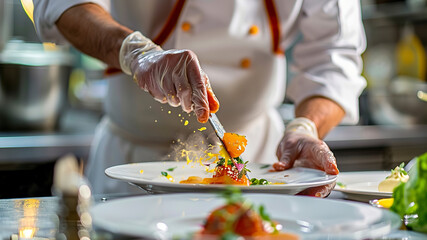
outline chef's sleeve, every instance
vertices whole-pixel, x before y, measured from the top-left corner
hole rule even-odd
[[[342,107],[346,114],[342,123],[347,124],[356,124],[359,119],[359,108],[358,99],[366,84],[366,80],[361,76],[362,66],[361,55],[367,46],[361,17],[360,0],[307,0],[303,2],[301,15],[297,23],[303,39],[296,45],[293,52],[295,76],[290,82],[287,89],[287,96],[297,105],[307,98],[315,96],[322,96],[331,99]]]
[[[51,42],[55,43],[62,44],[67,42],[58,30],[55,23],[64,12],[68,9],[74,6],[85,3],[94,3],[99,5],[107,11],[110,11],[110,0],[33,0],[34,6],[34,11],[33,15],[36,31],[39,38],[42,42]]]

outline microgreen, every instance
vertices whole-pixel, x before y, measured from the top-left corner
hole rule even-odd
[[[241,193],[240,189],[232,186],[227,186],[225,190],[221,193],[221,196],[226,200],[227,204],[231,204],[240,203],[244,201],[243,197]]]
[[[238,180],[239,179],[243,177],[243,176],[247,174],[247,172],[252,172],[246,167],[248,162],[249,161],[243,162],[243,160],[239,157],[234,158],[236,164],[243,164],[243,167],[239,166],[235,166],[236,168],[241,169],[241,171],[239,170]],[[225,160],[224,158],[220,158],[218,162],[217,161],[217,166],[221,166],[225,165]],[[227,162],[227,165],[232,166],[234,166],[234,164],[232,160],[230,158]]]

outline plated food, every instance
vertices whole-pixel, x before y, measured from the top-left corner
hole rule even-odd
[[[264,206],[262,205],[257,206],[248,201],[243,197],[238,189],[229,188],[221,195],[227,200],[225,204],[213,210],[204,221],[201,230],[196,233],[192,238],[196,240],[207,239],[250,239],[254,240],[259,239],[277,239],[296,240],[300,239],[296,234],[280,232],[283,226],[279,223],[273,220],[266,211]]]
[[[427,233],[427,158],[427,153],[415,158],[416,163],[409,171],[409,173],[403,172],[397,173],[394,171],[398,171],[404,166],[402,165],[392,171],[392,175],[403,174],[406,181],[399,182],[397,186],[393,188],[393,197],[391,198],[375,199],[368,202],[375,207],[390,209],[392,211],[397,213],[401,216],[403,224],[409,229],[421,232]],[[427,235],[423,236],[427,238]]]
[[[220,150],[218,154],[209,153],[212,155],[216,155],[216,160],[212,163],[208,163],[199,161],[200,165],[205,165],[208,172],[212,172],[212,176],[210,177],[191,176],[178,182],[182,184],[214,184],[237,185],[249,186],[252,185],[267,185],[273,183],[263,179],[253,178],[249,179],[248,172],[252,172],[247,167],[248,162],[244,162],[240,157],[245,150],[247,145],[246,137],[235,133],[225,133],[223,139],[224,146],[220,145]],[[171,175],[162,173],[163,175],[171,180]],[[209,169],[210,165],[214,165],[214,169]],[[282,182],[276,182],[274,184],[285,184]],[[188,165],[193,161],[187,161]]]
[[[273,171],[271,164],[252,163],[244,162],[240,156],[246,146],[245,138],[234,133],[225,138],[225,144],[233,158],[228,155],[223,147],[218,154],[210,152],[206,152],[202,151],[201,154],[193,154],[187,149],[178,149],[178,155],[182,157],[184,161],[158,161],[119,165],[111,167],[105,170],[106,175],[110,177],[132,183],[151,193],[195,192],[208,192],[217,191],[226,187],[230,184],[237,186],[244,192],[256,192],[290,194],[296,194],[308,188],[330,184],[336,180],[337,175],[329,175],[322,171],[314,169],[296,167],[281,172]],[[247,176],[249,171],[250,178]]]
[[[400,218],[397,214],[364,204],[351,201],[343,201],[277,194],[255,193],[257,194],[243,194],[244,200],[253,204],[253,210],[260,215],[260,205],[264,206],[263,212],[268,214],[271,220],[283,227],[279,232],[297,235],[300,239],[321,240],[341,240],[380,239],[391,231],[399,228],[401,224]],[[218,194],[198,193],[193,192],[181,194],[159,194],[144,196],[138,196],[115,199],[94,205],[91,209],[91,214],[94,226],[101,229],[107,229],[111,232],[136,238],[153,239],[190,239],[194,234],[203,231],[205,222],[214,211],[224,206],[224,199],[218,197]],[[211,186],[224,186],[222,185],[207,185]],[[262,239],[269,239],[264,236]]]
[[[151,193],[201,192],[211,192],[226,188],[229,185],[221,184],[200,184],[196,182],[204,178],[212,178],[213,174],[214,165],[209,167],[196,163],[192,163],[188,164],[184,161],[179,162],[171,161],[156,161],[154,162],[148,162],[118,165],[109,168],[105,170],[106,175],[112,178],[132,183]],[[293,168],[280,172],[274,172],[268,171],[273,167],[269,164],[253,163],[249,162],[246,167],[251,170],[250,175],[253,184],[249,185],[234,185],[245,192],[295,194],[311,187],[321,186],[332,183],[337,180],[337,175],[329,175],[322,171],[314,169],[304,168]],[[178,182],[185,180],[191,180],[192,176],[196,178],[194,183],[182,184]],[[272,184],[265,183],[270,181]]]
[[[378,191],[378,187],[379,183],[385,179],[390,175],[390,171],[356,171],[354,172],[340,172],[337,179],[337,183],[334,189],[334,191],[342,192],[344,194],[346,199],[354,200],[364,202],[368,202],[373,199],[389,198],[392,196],[392,192],[382,192]]]
[[[409,180],[409,176],[407,172],[404,169],[404,167],[405,163],[401,163],[400,165],[391,170],[391,171],[390,175],[385,178],[387,179],[385,179],[379,183],[378,187],[378,191],[383,192],[393,192],[393,189],[398,186],[401,182],[406,182]]]

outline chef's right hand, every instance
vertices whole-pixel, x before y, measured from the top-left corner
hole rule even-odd
[[[208,77],[201,68],[197,57],[191,50],[169,50],[165,51],[160,47],[144,36],[139,32],[134,32],[123,41],[120,52],[120,64],[123,72],[127,74],[132,75],[134,80],[140,88],[150,93],[159,102],[168,104],[175,107],[180,105],[185,112],[195,111],[198,121],[203,123],[207,121],[210,113],[215,113],[219,108],[219,103],[212,90]]]

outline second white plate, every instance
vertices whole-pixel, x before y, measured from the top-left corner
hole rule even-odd
[[[120,165],[111,167],[105,170],[106,175],[113,178],[129,182],[139,186],[149,192],[156,193],[187,192],[208,192],[217,191],[226,187],[226,185],[212,184],[179,184],[180,181],[186,179],[190,176],[198,176],[203,178],[212,177],[212,173],[208,173],[205,166],[198,164],[191,164],[189,165],[185,162],[147,162],[141,163]],[[262,192],[288,194],[295,194],[307,188],[329,184],[336,181],[337,175],[328,175],[321,171],[313,169],[303,168],[295,168],[280,172],[270,172],[271,166],[263,164],[250,163],[246,166],[252,171],[249,174],[251,178],[262,178],[275,183],[283,183],[285,184],[269,185],[243,186],[236,186],[245,192]],[[162,172],[166,172],[174,178],[174,183],[162,176]],[[173,171],[166,171],[169,169],[173,169]]]
[[[283,226],[283,232],[291,232],[301,236],[301,240],[348,240],[380,238],[401,225],[400,217],[395,213],[360,203],[308,197],[271,194],[244,194],[245,198],[257,206],[263,204],[269,216]],[[120,234],[142,237],[150,239],[188,239],[190,234],[199,231],[205,219],[212,210],[224,204],[224,200],[213,194],[184,193],[186,194],[165,194],[118,199],[95,205],[91,210],[94,226]]]
[[[369,200],[381,198],[387,198],[392,197],[392,192],[382,192],[378,191],[378,187],[379,183],[385,179],[390,173],[390,171],[361,171],[359,172],[342,172],[338,175],[337,184],[334,190],[342,192],[345,194],[347,199],[355,200],[359,201],[368,202]]]

